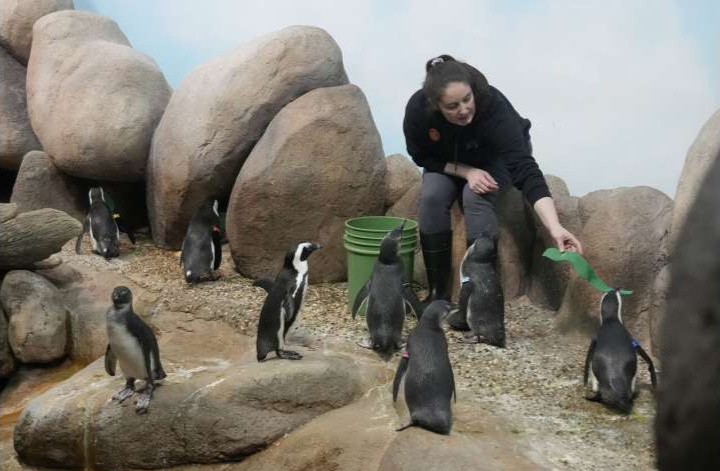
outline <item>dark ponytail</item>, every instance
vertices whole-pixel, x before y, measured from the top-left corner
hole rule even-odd
[[[436,111],[440,97],[449,83],[454,82],[460,82],[468,84],[471,88],[476,102],[477,109],[479,110],[487,106],[489,95],[489,85],[487,80],[483,74],[471,65],[458,61],[450,55],[444,54],[433,58],[426,62],[426,77],[423,84],[423,92],[428,100],[431,108]]]

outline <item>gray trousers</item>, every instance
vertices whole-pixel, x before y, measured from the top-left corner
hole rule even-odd
[[[418,213],[420,231],[427,234],[434,234],[451,231],[451,221],[450,210],[453,203],[458,199],[464,214],[466,227],[466,236],[468,240],[476,239],[481,233],[494,238],[498,238],[498,223],[494,207],[497,197],[497,193],[491,193],[480,195],[473,192],[468,186],[466,180],[440,173],[430,172],[424,172],[421,195]]]

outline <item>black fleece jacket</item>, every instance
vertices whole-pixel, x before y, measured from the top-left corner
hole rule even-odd
[[[408,152],[416,164],[427,171],[443,173],[446,162],[457,162],[488,171],[502,188],[511,183],[520,190],[532,205],[541,197],[551,196],[544,176],[533,157],[529,137],[530,121],[520,116],[501,92],[490,86],[487,103],[476,103],[476,113],[471,123],[466,126],[455,125],[446,120],[440,111],[431,111],[425,96],[420,89],[412,96],[407,104],[403,126]]]

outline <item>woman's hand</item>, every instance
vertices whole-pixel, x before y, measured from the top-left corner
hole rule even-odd
[[[583,252],[582,246],[577,238],[560,224],[554,202],[551,197],[544,197],[537,200],[534,205],[534,209],[540,218],[543,224],[553,239],[559,250],[564,251],[576,252],[582,254]]]
[[[554,239],[555,243],[560,251],[565,251],[576,252],[580,254],[583,254],[582,246],[578,239],[570,232],[562,226],[558,224],[557,226],[553,228],[550,232],[551,237]]]
[[[475,168],[471,168],[467,173],[466,180],[470,190],[478,194],[483,194],[498,191],[499,187],[494,178],[485,170]]]

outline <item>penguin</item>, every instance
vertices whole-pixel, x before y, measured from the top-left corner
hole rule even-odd
[[[403,376],[405,376],[404,394],[407,405],[410,412],[410,422],[396,430],[401,431],[412,426],[417,426],[433,432],[448,435],[452,427],[452,414],[451,399],[456,396],[454,376],[448,353],[448,346],[442,326],[442,322],[449,315],[449,302],[438,300],[431,303],[422,315],[418,325],[408,336],[407,345],[400,362],[393,383],[393,402],[397,400],[398,393]]]
[[[136,402],[136,413],[141,414],[147,411],[155,386],[154,381],[163,379],[167,376],[160,361],[158,344],[155,335],[143,320],[133,311],[131,290],[123,286],[118,286],[113,291],[111,297],[113,305],[108,309],[106,316],[108,343],[104,360],[106,373],[115,377],[116,364],[119,360],[121,370],[126,379],[125,388],[114,395],[112,399],[121,403],[131,396],[135,391],[134,384],[137,379],[146,380],[145,389]]]
[[[352,310],[353,320],[363,304],[367,304],[366,317],[370,338],[368,344],[359,344],[360,346],[374,350],[387,359],[396,351],[402,348],[401,337],[407,308],[408,312],[414,312],[418,318],[423,314],[419,301],[405,279],[403,263],[399,256],[400,243],[405,220],[401,225],[387,234],[382,240],[378,259],[374,265],[371,276],[356,296]]]
[[[218,209],[218,200],[210,199],[201,205],[190,222],[182,244],[180,262],[187,283],[197,283],[207,276],[212,280],[216,279],[215,271],[220,267],[222,256],[222,232],[220,228],[220,219]]]
[[[287,333],[297,320],[303,302],[308,280],[308,257],[322,246],[311,242],[301,242],[286,253],[283,265],[269,289],[268,293],[260,313],[256,345],[258,362],[264,361],[268,353],[274,351],[279,359],[300,360],[303,356],[296,352],[284,349],[284,340]]]
[[[460,274],[462,283],[459,297],[458,308],[460,315],[464,317],[471,331],[464,340],[468,343],[485,343],[502,348],[505,348],[504,305],[504,298],[501,285],[494,266],[495,262],[496,246],[495,239],[481,234],[471,244],[467,250],[462,261]]]
[[[121,230],[126,233],[132,244],[135,244],[135,239],[131,231],[127,229],[120,218],[119,214],[112,212],[105,199],[105,195],[102,187],[94,187],[89,190],[89,197],[90,207],[83,226],[83,230],[76,240],[76,253],[80,255],[83,235],[87,232],[89,233],[93,252],[98,254],[107,259],[113,258],[119,256],[119,239]]]
[[[625,414],[630,413],[635,394],[637,363],[637,353],[646,361],[650,373],[652,386],[656,387],[657,380],[653,363],[650,357],[632,337],[623,324],[621,314],[622,303],[620,292],[615,289],[604,294],[601,300],[601,326],[597,334],[590,343],[585,362],[583,384],[587,385],[589,376],[591,381],[592,393],[586,396],[587,400],[601,402]]]

